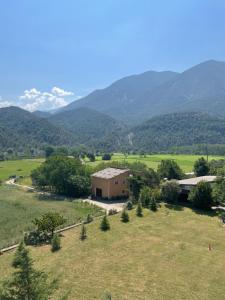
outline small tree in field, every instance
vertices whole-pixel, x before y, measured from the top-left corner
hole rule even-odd
[[[152,211],[157,211],[157,203],[155,199],[153,198],[152,197],[149,205],[149,209]]]
[[[51,246],[52,246],[51,250],[52,252],[56,252],[56,251],[60,250],[61,246],[61,240],[59,235],[58,234],[54,234],[51,242]]]
[[[107,216],[105,215],[102,219],[100,226],[100,228],[103,232],[104,231],[110,230],[110,226]]]
[[[124,209],[121,214],[121,221],[125,223],[129,222],[129,216],[126,210]]]
[[[51,238],[53,238],[54,232],[56,229],[58,227],[64,224],[67,221],[59,213],[49,212],[45,214],[40,218],[38,220],[37,218],[32,222],[37,226],[37,230],[40,232],[45,232],[49,234],[50,234]]]
[[[21,243],[18,248],[15,255],[12,266],[17,270],[12,274],[12,279],[3,283],[3,287],[0,291],[0,299],[4,300],[49,300],[54,288],[54,282],[50,283],[49,284],[47,276],[44,272],[36,271],[33,267],[33,262],[30,257],[29,252],[25,247],[23,243]]]
[[[143,214],[142,205],[140,201],[139,200],[137,205],[136,212],[136,216],[141,217],[143,217]]]
[[[80,240],[83,241],[87,238],[87,234],[86,227],[83,223],[82,225],[80,235]]]

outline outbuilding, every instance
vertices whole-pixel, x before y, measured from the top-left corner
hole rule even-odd
[[[107,168],[103,170],[102,170],[91,175],[92,195],[93,197],[98,198],[105,198],[109,199],[123,197],[128,197],[129,195],[128,182],[128,178],[130,174],[130,170],[129,169]]]

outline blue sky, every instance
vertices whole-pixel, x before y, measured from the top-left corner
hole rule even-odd
[[[0,106],[4,106],[10,103],[20,105],[31,110],[52,108],[63,105],[97,88],[101,88],[124,76],[151,70],[168,70],[181,71],[207,59],[225,60],[225,0],[219,0],[98,0],[9,0],[0,2]]]

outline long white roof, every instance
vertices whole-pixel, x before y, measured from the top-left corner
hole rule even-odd
[[[110,179],[127,172],[130,170],[128,169],[124,169],[110,168],[106,168],[106,169],[99,171],[93,174],[92,173],[92,177],[96,177],[106,179]]]
[[[214,182],[216,180],[217,176],[199,176],[201,177],[196,177],[187,179],[179,180],[177,181],[179,185],[196,185],[200,182],[203,181],[207,182],[211,183],[209,182]]]

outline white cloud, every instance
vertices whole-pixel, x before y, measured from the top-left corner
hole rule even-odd
[[[9,101],[5,100],[4,101],[0,95],[0,108],[6,107],[10,107],[8,106],[14,105]]]
[[[43,92],[39,91],[35,88],[33,88],[29,90],[25,90],[23,95],[19,96],[20,102],[20,106],[25,109],[30,111],[41,110],[47,110],[56,109],[66,105],[69,103],[65,98],[74,95],[74,93],[69,91],[66,91],[58,87],[53,87],[50,92]]]
[[[56,95],[61,97],[70,96],[74,95],[73,92],[66,91],[58,87],[53,87],[51,91],[52,93]]]

